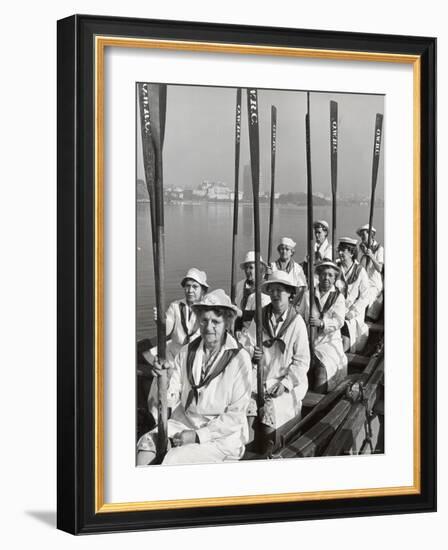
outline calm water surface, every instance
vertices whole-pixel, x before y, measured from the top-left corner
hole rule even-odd
[[[204,203],[197,205],[165,205],[166,280],[165,285],[167,307],[171,301],[182,297],[183,293],[180,282],[188,269],[193,266],[206,271],[211,289],[222,288],[230,294],[233,210],[232,203]],[[156,332],[152,312],[155,301],[149,203],[137,203],[137,339],[153,336]],[[282,205],[275,208],[274,239],[274,248],[280,235],[292,237],[297,243],[295,259],[301,262],[306,252],[307,211],[305,207],[297,207]],[[355,232],[358,227],[368,222],[369,210],[368,206],[339,206],[338,211],[338,235],[356,237]],[[253,227],[252,206],[244,205],[239,208],[238,265],[243,259],[246,251],[253,249]],[[260,206],[262,257],[267,260],[269,209],[268,204]],[[374,224],[378,232],[378,238],[383,244],[384,209],[378,207],[375,211]],[[331,207],[314,207],[314,219],[324,219],[331,223]],[[245,277],[241,270],[239,279]]]

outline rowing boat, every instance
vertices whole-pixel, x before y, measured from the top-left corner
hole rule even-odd
[[[348,362],[348,374],[331,392],[324,394],[308,391],[303,401],[301,416],[292,419],[276,431],[268,431],[264,441],[252,440],[247,446],[243,460],[248,460],[360,454],[384,453],[384,325],[380,323],[369,323],[369,339],[362,354],[347,354]],[[151,341],[146,339],[138,342],[137,349],[137,373],[138,377],[137,392],[138,411],[137,422],[137,437],[154,427],[155,422],[148,410],[146,400],[153,379],[150,368],[143,354],[151,346]],[[248,418],[250,426],[254,419]]]
[[[286,458],[376,453],[384,453],[384,415],[383,408],[384,388],[383,384],[384,368],[384,325],[379,323],[369,323],[369,340],[362,354],[348,354],[348,374],[331,392],[324,394],[308,391],[302,403],[301,416],[292,419],[280,428],[268,434],[265,441],[252,441],[247,447],[244,459],[248,460],[272,458]]]

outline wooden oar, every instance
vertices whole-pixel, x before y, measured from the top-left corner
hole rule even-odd
[[[236,291],[237,265],[236,267],[237,244],[238,228],[239,200],[239,175],[240,153],[241,120],[241,88],[237,88],[236,105],[235,134],[235,174],[234,195],[233,230],[232,248],[231,281],[231,290],[230,294],[232,303],[235,303]]]
[[[378,169],[381,149],[382,133],[383,115],[379,113],[376,114],[375,129],[373,149],[372,170],[371,193],[369,223],[368,244],[367,246],[370,250],[372,238],[372,231],[375,197],[375,193],[377,182]],[[366,265],[369,264],[367,260]]]
[[[337,214],[336,212],[337,190],[337,165],[338,143],[338,103],[335,101],[330,101],[330,150],[331,172],[332,203],[332,259],[335,260],[336,227],[336,218]]]
[[[249,136],[251,166],[253,197],[254,233],[255,267],[255,311],[256,333],[256,343],[257,347],[262,348],[262,319],[261,296],[260,244],[259,194],[259,126],[257,89],[247,89],[247,104]],[[257,373],[257,391],[258,423],[261,424],[262,409],[264,405],[264,384],[262,368],[258,364]]]
[[[161,85],[144,83],[138,85],[140,108],[143,154],[146,181],[151,202],[151,219],[154,273],[157,313],[157,333],[158,355],[159,361],[163,362],[166,357],[166,340],[165,293],[164,289],[165,271],[164,220],[163,187],[163,161],[162,157],[165,128],[166,100],[166,85]],[[157,379],[158,387],[158,422],[157,455],[159,462],[166,452],[167,444],[167,381],[166,374],[164,370]]]
[[[314,238],[313,217],[313,207],[311,157],[310,123],[310,93],[307,91],[307,112],[305,116],[306,142],[306,157],[307,179],[307,212],[308,226],[307,230],[308,258],[308,276],[309,292],[310,316],[314,302],[315,291],[314,286],[314,257],[313,242]],[[313,361],[314,349],[315,328],[310,326],[310,347],[311,357]]]
[[[268,243],[268,265],[270,265],[272,260],[273,238],[274,213],[275,193],[275,170],[276,152],[277,130],[277,109],[273,104],[271,107],[271,181],[270,204],[269,232]]]

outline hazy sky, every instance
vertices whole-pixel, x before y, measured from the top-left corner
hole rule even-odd
[[[164,186],[169,187],[196,188],[203,180],[222,181],[234,188],[234,149],[236,88],[168,85],[165,141],[164,146]],[[338,193],[345,195],[352,193],[363,196],[370,196],[374,130],[376,113],[384,113],[384,96],[375,95],[310,92],[310,103],[313,190],[330,196],[329,101],[338,101],[339,137],[338,166]],[[306,192],[306,160],[305,135],[306,92],[294,91],[262,90],[258,91],[259,111],[261,190],[270,189],[270,129],[271,105],[277,106],[276,192]],[[240,164],[240,187],[242,183],[244,165],[250,163],[249,151],[246,92],[242,92],[242,118]],[[137,177],[144,180],[139,120],[137,116]],[[384,147],[383,142],[381,153],[376,197],[384,198],[383,172]]]

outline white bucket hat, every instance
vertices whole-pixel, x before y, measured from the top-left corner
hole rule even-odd
[[[209,287],[207,281],[207,276],[205,272],[193,267],[194,268],[190,268],[184,277],[181,282],[181,286],[183,287],[184,286],[187,279],[191,279],[195,281],[208,290]]]
[[[329,224],[324,220],[316,220],[313,224],[313,228],[315,228],[321,226],[326,229],[327,233],[329,230]]]
[[[277,270],[270,275],[267,280],[262,283],[261,288],[262,292],[266,294],[268,293],[267,291],[270,284],[278,283],[290,287],[295,291],[299,288],[295,283],[292,275],[286,272],[281,270]]]
[[[255,263],[255,253],[254,251],[250,251],[248,252],[247,252],[244,260],[241,264],[240,262],[240,268],[243,269],[244,269],[245,264],[250,263]],[[260,261],[263,265],[267,266],[266,265],[261,256],[260,257]]]
[[[223,289],[216,289],[209,293],[204,296],[201,301],[197,303],[192,306],[193,310],[208,309],[221,308],[225,308],[233,311],[236,316],[241,316],[242,314],[241,310],[235,305],[231,302],[230,298]]]
[[[293,249],[295,248],[296,244],[291,238],[287,237],[281,237],[277,248],[281,245],[283,245]]]
[[[361,237],[361,232],[364,231],[369,231],[369,224],[366,224],[362,226],[355,232]],[[374,234],[376,233],[376,229],[372,226],[371,228],[372,234]]]
[[[326,259],[325,259],[315,265],[315,270],[317,273],[322,269],[327,267],[328,268],[333,268],[338,274],[340,271],[340,267],[334,262],[330,260]]]
[[[339,244],[344,244],[356,247],[357,243],[357,240],[350,237],[341,237],[339,240]]]

